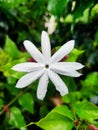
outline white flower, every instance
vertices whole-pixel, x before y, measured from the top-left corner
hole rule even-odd
[[[56,25],[56,22],[55,17],[52,15],[49,20],[45,23],[45,28],[46,26],[48,28],[47,32],[48,30],[48,34],[51,34],[55,31],[57,23]]]
[[[71,52],[74,47],[74,40],[72,40],[63,45],[56,53],[51,56],[51,48],[49,39],[48,34],[44,31],[43,30],[41,37],[41,41],[42,53],[37,49],[33,43],[27,40],[23,41],[25,42],[23,43],[26,49],[29,53],[36,61],[38,63],[33,62],[29,62],[23,63],[18,64],[12,67],[12,69],[21,72],[27,72],[27,74],[20,78],[17,83],[16,86],[18,88],[23,88],[27,86],[32,83],[39,78],[39,80],[37,92],[37,96],[39,99],[43,99],[44,98],[47,91],[47,87],[48,85],[49,79],[52,81],[56,88],[56,90],[60,92],[61,96],[62,96],[68,93],[68,89],[66,85],[62,80],[58,74],[74,77],[77,77],[81,75],[77,70],[83,68],[83,65],[77,62],[60,62],[61,59],[65,56]]]

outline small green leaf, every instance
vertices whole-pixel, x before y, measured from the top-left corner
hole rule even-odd
[[[8,76],[7,79],[8,84],[15,84],[16,82],[16,78],[12,77],[13,76]]]
[[[69,103],[73,104],[74,102],[79,101],[82,97],[81,93],[79,92],[81,91],[73,91],[75,92],[70,92],[70,93],[62,97],[62,98],[65,103]]]
[[[89,0],[91,1],[87,0],[84,1],[82,0],[78,1],[76,3],[75,9],[73,11],[73,15],[74,19],[78,18],[82,16],[85,10],[85,9],[90,8],[94,5],[94,0]]]
[[[95,18],[98,14],[98,3],[96,4],[95,4],[91,11],[91,14],[93,18],[95,15]]]
[[[1,1],[3,5],[4,4],[9,7],[12,8],[12,7],[16,7],[23,3],[27,2],[27,0],[16,0],[18,1],[12,0],[3,0]]]
[[[6,39],[5,47],[4,48],[5,52],[9,55],[14,59],[15,58],[19,58],[20,54],[19,50],[17,48],[14,42],[7,36]]]
[[[91,124],[94,124],[98,129],[98,121],[93,121],[93,123]]]
[[[65,106],[62,106],[54,108],[49,114],[48,112],[48,115],[44,118],[42,119],[38,122],[35,124],[42,128],[46,130],[71,130],[73,126],[73,120],[72,122],[73,117],[71,113],[67,107]]]
[[[71,77],[66,77],[68,76],[64,77],[66,76],[62,76],[63,81],[65,82],[70,92],[72,91],[76,91],[77,87],[77,86],[74,79]]]
[[[81,92],[82,94],[88,97],[90,97],[95,94],[98,94],[98,87],[97,89],[98,83],[98,73],[97,72],[93,72],[93,73],[88,74],[85,80],[83,81],[82,79],[81,83],[83,87],[82,86]]]
[[[53,14],[57,16],[60,16],[66,8],[67,4],[68,4],[68,0],[49,0],[48,6],[48,10]]]
[[[6,87],[10,94],[15,95],[16,97],[17,93],[18,95],[21,90],[16,88],[15,85],[11,84],[6,84]],[[15,84],[16,84],[16,83],[15,82]]]
[[[20,110],[16,107],[12,107],[11,109],[10,107],[10,119],[9,123],[16,128],[20,128],[22,130],[28,130],[24,127],[23,126],[27,125],[26,124],[24,118]],[[24,128],[21,128],[22,126]]]
[[[61,105],[63,106],[61,106],[54,108],[52,112],[55,112],[63,116],[65,116],[71,119],[72,121],[74,119],[72,114],[70,110],[69,110],[67,106]]]
[[[74,48],[70,54],[69,54],[67,59],[65,60],[69,62],[72,61],[70,62],[74,61],[72,62],[76,61],[79,56],[84,53],[84,50],[79,50],[75,48]]]
[[[45,117],[48,112],[49,112],[47,106],[46,105],[42,105],[40,108],[40,116],[41,118]]]
[[[7,55],[7,53],[5,53],[3,49],[0,49],[0,61],[3,61],[1,62],[0,63],[0,71],[2,71],[4,66],[5,65],[10,62],[10,58],[11,60],[10,56]]]
[[[0,99],[0,109],[3,107],[4,103],[2,99]]]
[[[20,97],[19,100],[20,105],[26,110],[32,113],[33,115],[34,111],[34,102],[32,97],[30,93],[26,93]]]
[[[94,45],[95,47],[98,46],[98,29],[95,34],[95,40]]]
[[[92,123],[93,120],[98,119],[98,107],[91,103],[87,101],[81,101],[83,102],[79,102],[73,105],[74,110],[78,116],[82,119],[83,119]]]
[[[17,59],[18,60],[14,60],[10,59],[12,60],[10,61],[6,64],[2,66],[2,71],[5,77],[12,77],[18,79],[25,74],[22,72],[18,72],[11,69],[14,65],[21,63],[26,62],[27,56],[25,55],[21,55],[21,58]],[[22,54],[24,54],[23,52]],[[0,69],[1,69],[1,68],[0,67]],[[15,81],[15,80],[14,79],[14,81]]]

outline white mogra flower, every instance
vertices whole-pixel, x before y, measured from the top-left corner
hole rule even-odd
[[[71,52],[74,47],[74,40],[72,40],[64,44],[56,53],[51,56],[51,48],[49,39],[48,34],[44,31],[43,30],[41,37],[41,41],[42,53],[37,49],[33,43],[27,40],[25,40],[23,44],[28,52],[36,61],[37,62],[31,62],[21,63],[16,65],[12,67],[12,69],[21,72],[27,72],[27,74],[20,78],[17,83],[16,86],[18,88],[23,88],[27,86],[32,83],[39,78],[39,80],[37,92],[37,97],[42,100],[45,96],[47,91],[47,87],[48,85],[49,79],[52,81],[56,88],[56,90],[60,92],[61,96],[62,96],[68,93],[68,89],[66,85],[62,80],[58,74],[74,77],[79,77],[81,74],[78,72],[76,71],[78,70],[84,67],[83,66],[81,63],[75,62],[61,62],[61,59],[65,56]]]

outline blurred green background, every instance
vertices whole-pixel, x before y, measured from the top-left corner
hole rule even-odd
[[[77,118],[83,118],[81,127],[87,129],[84,120],[97,126],[98,126],[98,114],[98,107],[97,109],[98,101],[98,1],[96,0],[0,0],[0,111],[0,130],[32,130],[30,129],[38,130],[42,129],[49,130],[67,130],[76,129],[72,122],[60,123],[60,127],[57,125],[58,123],[48,122],[47,119],[51,119],[50,117],[55,117],[55,114],[51,116],[50,110],[51,111],[56,106],[64,104],[70,109],[75,109]],[[23,46],[23,41],[27,39],[31,41],[40,49],[41,34],[42,30],[47,31],[49,35],[53,52],[59,47],[69,40],[74,39],[75,41],[75,49],[69,55],[67,61],[78,61],[86,66],[80,72],[84,74],[79,78],[62,77],[69,89],[70,93],[62,98],[59,95],[50,81],[49,85],[48,90],[45,100],[43,101],[38,100],[36,96],[37,82],[39,81],[34,82],[29,89],[19,89],[15,88],[16,81],[24,74],[10,70],[12,66],[18,63],[29,61],[31,57],[25,50]],[[82,103],[79,105],[84,107],[87,115],[89,105],[90,106],[89,102],[93,103],[94,107],[91,105],[92,112],[90,110],[92,116],[87,118],[85,115],[79,114],[83,110],[78,111],[74,103],[78,102]],[[42,120],[34,125],[29,125],[31,126],[20,128],[24,126],[29,123],[38,121],[47,115],[49,112],[50,114],[45,120],[46,122]],[[62,117],[57,116],[57,120],[63,120]],[[87,103],[83,102],[87,100]],[[71,127],[68,125],[71,124]],[[64,118],[67,119],[68,117]]]

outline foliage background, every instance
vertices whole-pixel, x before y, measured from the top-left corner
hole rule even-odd
[[[29,130],[34,129],[38,130],[42,129],[49,130],[64,130],[79,129],[84,130],[88,129],[91,130],[91,124],[95,126],[92,127],[98,127],[98,70],[98,5],[97,0],[34,0],[0,0],[0,111],[0,130],[18,130],[16,129],[25,130]],[[53,84],[49,82],[48,92],[46,96],[45,100],[41,101],[37,99],[36,94],[37,85],[37,81],[30,85],[30,88],[22,89],[16,89],[15,86],[16,82],[23,74],[13,71],[9,68],[18,63],[31,60],[29,55],[26,53],[22,43],[27,39],[33,42],[36,46],[40,48],[40,38],[42,30],[48,31],[51,41],[52,48],[56,48],[53,51],[63,44],[69,40],[74,39],[76,43],[75,48],[72,53],[68,56],[67,61],[78,61],[85,65],[85,68],[80,71],[84,74],[80,78],[76,78],[62,77],[69,89],[71,93],[61,98],[54,88]],[[49,22],[52,16],[53,20],[49,28]],[[26,127],[22,127],[31,122],[33,124]],[[53,31],[49,31],[50,27]]]

